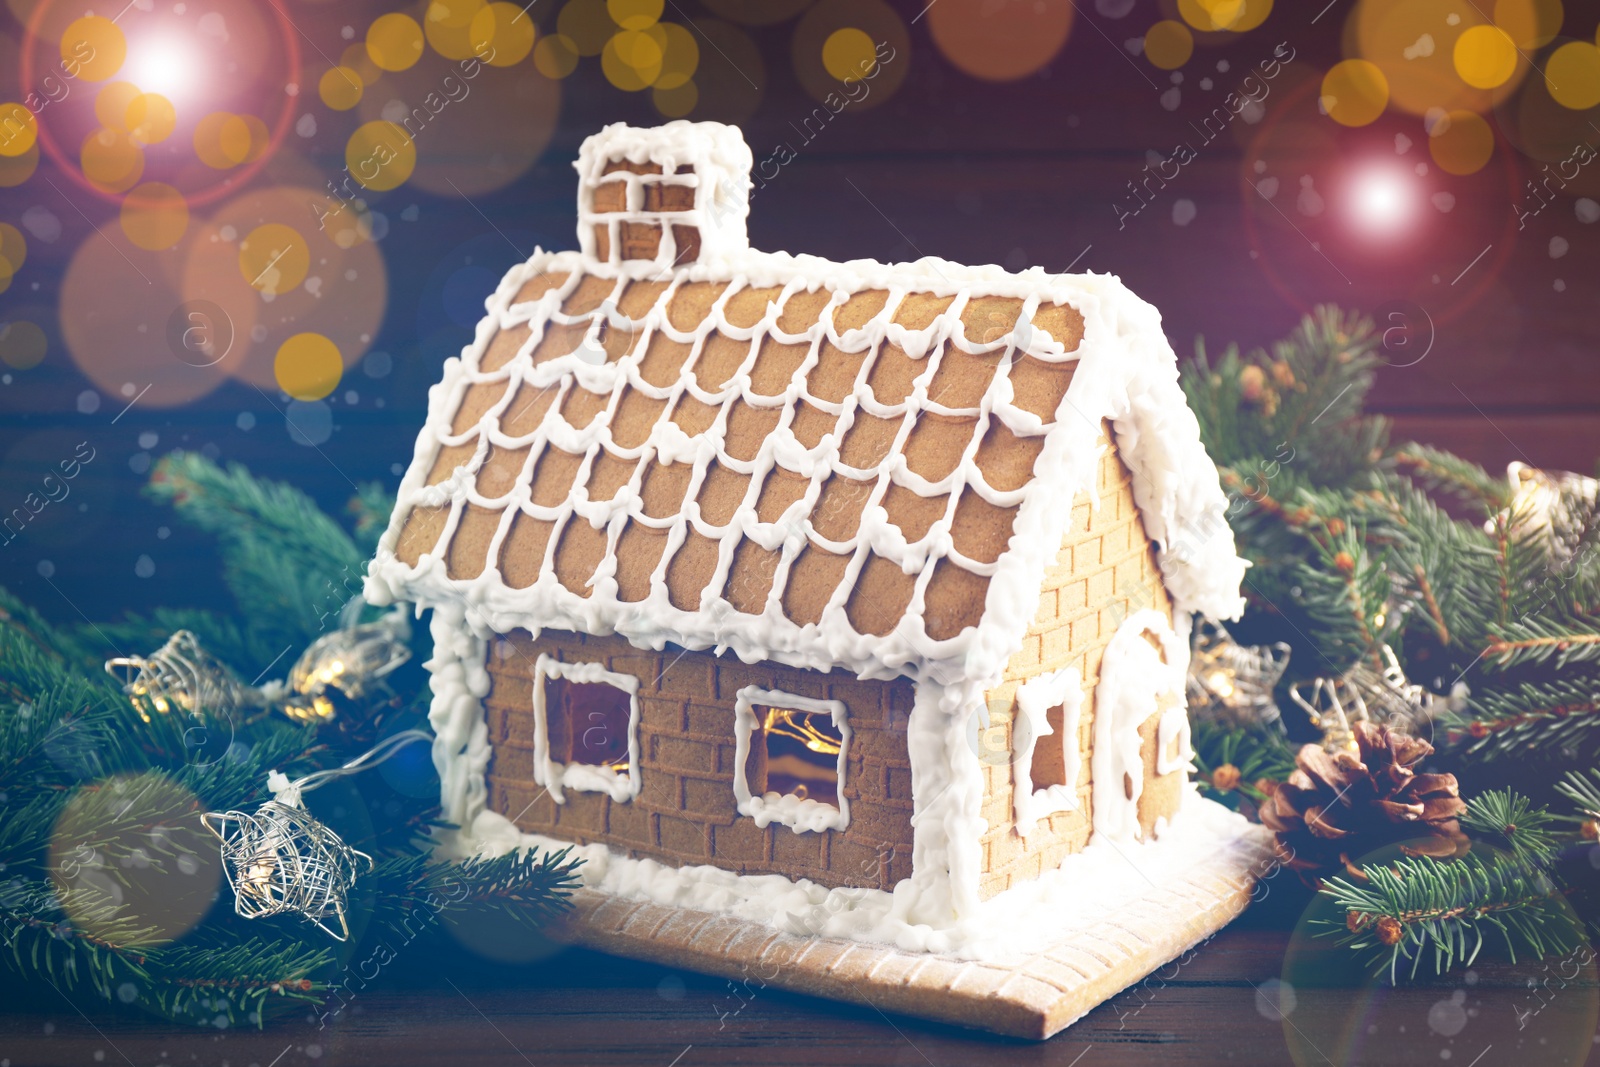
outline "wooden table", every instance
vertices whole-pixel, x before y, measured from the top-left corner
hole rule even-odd
[[[687,1067],[704,1064],[1051,1065],[1082,1067],[1146,1064],[1338,1065],[1443,1064],[1449,1067],[1552,1067],[1592,1062],[1599,992],[1593,968],[1485,963],[1447,980],[1384,990],[1341,967],[1343,955],[1289,935],[1297,903],[1260,906],[1217,936],[1186,964],[1157,972],[1141,991],[1124,993],[1047,1043],[1032,1043],[991,1037],[765,989],[736,999],[725,982],[571,948],[520,966],[492,963],[459,948],[431,954],[350,1002],[347,1011],[320,1030],[314,1017],[280,1021],[264,1030],[200,1031],[83,1005],[87,1018],[51,990],[16,991],[0,1019],[0,1061],[13,1067],[94,1064],[334,1067],[410,1065],[629,1065]],[[1529,980],[1546,982],[1542,994],[1528,988]]]

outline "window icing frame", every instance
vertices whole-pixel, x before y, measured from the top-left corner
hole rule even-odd
[[[849,802],[845,795],[846,767],[852,735],[845,703],[837,700],[821,700],[755,686],[747,686],[737,691],[735,706],[736,749],[734,775],[734,792],[739,814],[753,819],[760,828],[776,823],[789,827],[795,834],[847,829],[850,819]],[[752,794],[747,777],[747,768],[753,736],[762,731],[755,712],[757,706],[776,707],[813,714],[827,714],[842,737],[836,767],[837,806],[812,799],[771,792],[758,796]]]
[[[564,662],[542,653],[536,659],[533,671],[534,751],[533,771],[535,783],[546,787],[555,803],[565,804],[565,790],[606,793],[617,803],[631,802],[641,790],[639,729],[640,709],[638,694],[640,683],[638,677],[610,670],[596,662]],[[624,775],[590,764],[557,762],[551,758],[548,726],[547,681],[561,679],[580,684],[605,684],[626,692],[630,703],[628,726],[628,770]]]

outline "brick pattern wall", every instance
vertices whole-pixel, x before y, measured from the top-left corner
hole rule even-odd
[[[1081,500],[1075,507],[1072,525],[1052,568],[1047,572],[1042,603],[1020,651],[1010,660],[1003,684],[987,694],[992,726],[983,742],[985,792],[982,813],[989,827],[982,840],[983,858],[980,892],[984,900],[1058,865],[1065,857],[1086,847],[1092,826],[1091,742],[1093,726],[1093,695],[1104,650],[1125,617],[1147,608],[1170,614],[1171,606],[1132,494],[1130,473],[1112,446],[1102,456],[1097,476],[1100,510]],[[1077,739],[1080,756],[1077,810],[1047,816],[1025,840],[1015,832],[1010,742],[1017,687],[1032,676],[1075,665],[1083,678],[1085,693]],[[1148,837],[1156,819],[1176,811],[1182,774],[1175,772],[1158,781],[1154,777],[1156,715],[1141,728],[1147,776],[1138,815]],[[1057,711],[1051,723],[1059,735],[1062,724]],[[1111,441],[1109,424],[1102,427],[1105,440]]]
[[[733,659],[672,648],[660,653],[636,649],[620,636],[594,637],[549,631],[536,638],[519,631],[491,643],[488,666],[493,684],[485,706],[493,755],[488,771],[489,807],[511,818],[521,829],[581,843],[601,842],[634,856],[652,858],[671,865],[710,864],[743,874],[776,873],[828,885],[889,889],[911,875],[911,775],[905,733],[914,692],[910,681],[860,681],[847,672],[816,673],[768,663],[750,666]],[[843,791],[850,804],[851,823],[846,830],[798,833],[781,824],[758,829],[752,819],[738,815],[733,790],[735,755],[734,707],[737,690],[750,685],[845,703],[852,732]],[[630,802],[616,802],[603,794],[566,789],[564,804],[557,805],[533,779],[533,668],[540,653],[568,662],[596,662],[639,679],[641,793]]]

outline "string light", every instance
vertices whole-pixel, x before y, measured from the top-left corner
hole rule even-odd
[[[361,756],[341,766],[312,773],[292,782],[277,770],[270,773],[267,787],[274,797],[252,813],[237,811],[203,813],[201,822],[219,838],[223,865],[234,892],[236,914],[251,919],[289,913],[299,914],[339,941],[348,940],[347,895],[357,877],[373,868],[372,856],[348,846],[338,835],[305,810],[301,795],[335,779],[375,767],[412,742],[432,739],[430,732],[410,730],[391,736]]]
[[[150,723],[152,714],[166,715],[176,711],[201,719],[211,716],[224,716],[245,705],[263,703],[260,692],[243,685],[228,667],[205,650],[192,632],[182,629],[174,633],[160,649],[148,657],[119,657],[108,660],[104,665],[108,674],[122,679],[122,689],[145,722]]]
[[[842,750],[842,740],[836,731],[828,734],[813,724],[819,716],[815,713],[801,712],[786,708],[766,707],[762,729],[769,735],[783,736],[802,743],[810,751],[825,755],[836,755]]]

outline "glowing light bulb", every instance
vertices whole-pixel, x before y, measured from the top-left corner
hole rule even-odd
[[[1410,179],[1403,173],[1387,168],[1374,168],[1359,175],[1353,183],[1350,211],[1356,226],[1372,235],[1391,235],[1402,229],[1414,217],[1415,189]]]
[[[138,39],[129,43],[127,61],[121,76],[137,85],[142,91],[157,93],[173,101],[190,93],[197,87],[202,71],[200,54],[191,41],[180,34],[163,33]]]

